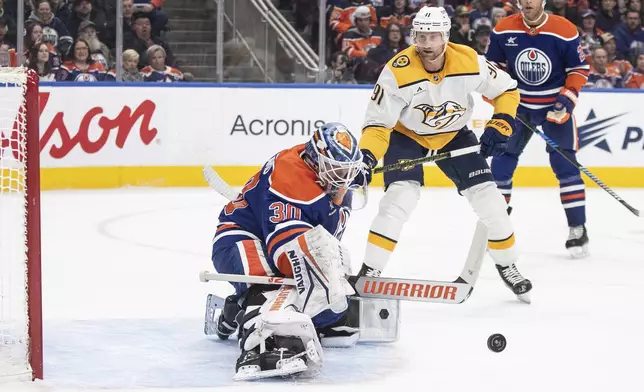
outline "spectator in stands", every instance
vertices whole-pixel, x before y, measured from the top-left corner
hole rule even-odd
[[[503,8],[498,7],[494,7],[491,12],[492,18],[492,28],[494,28],[499,21],[507,16],[507,11]]]
[[[9,28],[9,20],[4,17],[0,17],[0,47],[6,51],[10,49],[15,47],[15,41],[12,39],[10,39]]]
[[[133,2],[134,12],[138,13],[142,13],[146,15],[150,21],[152,28],[152,34],[155,36],[160,36],[162,31],[164,31],[168,22],[167,14],[163,11],[161,9],[163,5],[163,0],[134,0]]]
[[[612,33],[606,32],[601,37],[604,44],[603,47],[606,50],[608,59],[607,67],[619,73],[624,80],[627,75],[632,69],[632,65],[626,60],[624,55],[616,51],[616,42],[614,37]]]
[[[0,31],[4,28],[5,32],[0,34],[2,37],[0,40],[0,45],[6,45],[12,47],[16,45],[17,41],[16,27],[16,23],[14,17],[10,13],[4,6],[4,0],[0,0]]]
[[[123,41],[124,43],[132,41],[134,37],[133,28],[133,19],[134,9],[133,0],[123,0]],[[112,47],[116,47],[116,19],[110,21],[108,25],[107,32],[108,36],[104,40],[108,46]]]
[[[485,19],[481,21],[489,26],[493,25],[492,24],[492,10],[495,4],[495,0],[479,0],[477,8],[473,10],[470,14],[470,25],[474,27],[478,25],[475,22],[478,20]]]
[[[357,82],[354,77],[352,68],[348,67],[348,58],[345,53],[341,52],[337,52],[332,55],[331,60],[331,67],[327,69],[326,84],[356,84]]]
[[[636,67],[633,71],[629,76],[625,83],[625,87],[629,88],[638,89],[644,89],[644,53],[638,56],[636,60]]]
[[[376,79],[382,69],[388,61],[401,51],[409,47],[404,38],[404,30],[403,26],[395,22],[391,22],[387,27],[387,35],[381,44],[369,51],[368,56],[366,56],[377,65],[376,74]]]
[[[66,24],[69,20],[71,16],[72,12],[72,5],[71,0],[50,0],[50,4],[52,8],[52,13],[58,18]]]
[[[350,59],[362,57],[365,57],[369,51],[379,45],[383,39],[382,35],[378,31],[371,27],[373,23],[373,19],[369,8],[365,6],[360,6],[352,15],[356,27],[351,28],[343,35],[342,42],[342,50],[347,54]]]
[[[491,27],[485,24],[480,24],[476,29],[474,33],[474,38],[472,46],[477,52],[480,55],[485,55],[489,46],[490,42],[491,31]]]
[[[602,48],[598,48],[593,52],[592,59],[592,63],[587,85],[585,86],[588,88],[621,88],[623,80],[621,74],[616,70],[608,67],[608,54],[606,50]]]
[[[634,11],[640,14],[640,17],[644,18],[644,12],[642,8],[642,1],[640,0],[628,0],[626,3],[626,9],[630,11]]]
[[[67,24],[68,30],[73,34],[80,32],[79,28],[83,22],[89,21],[93,22],[95,30],[98,32],[99,37],[105,37],[107,34],[107,24],[105,16],[102,11],[93,8],[92,1],[90,0],[74,0],[73,5],[73,12]]]
[[[28,62],[29,63],[28,68],[33,69],[38,75],[40,81],[55,81],[56,71],[52,69],[50,58],[50,51],[48,45],[44,41],[31,46]]]
[[[582,49],[589,62],[592,56],[593,51],[597,48],[602,47],[603,41],[601,40],[601,36],[604,32],[596,27],[596,13],[592,10],[589,9],[581,13],[581,27],[579,28],[580,42]]]
[[[87,20],[81,23],[78,32],[78,37],[83,39],[89,44],[90,50],[90,55],[93,60],[102,64],[105,69],[110,69],[112,64],[110,49],[103,43],[99,40],[94,22]]]
[[[569,6],[568,0],[552,0],[551,6],[547,7],[555,15],[557,15],[567,19],[574,24],[577,25],[579,24],[579,14],[575,6]]]
[[[450,41],[454,43],[459,44],[470,46],[472,43],[470,31],[470,11],[465,5],[461,5],[456,8],[455,13],[452,22],[452,26],[450,36]]]
[[[42,27],[43,41],[52,45],[61,55],[65,55],[68,51],[73,41],[73,39],[64,23],[52,13],[52,9],[50,0],[36,0],[36,8],[30,15],[27,22],[34,22],[39,23]]]
[[[616,48],[617,52],[622,54],[627,57],[630,55],[632,49],[636,46],[635,42],[639,42],[644,43],[644,29],[641,25],[641,19],[640,14],[636,11],[632,10],[626,12],[626,24],[623,23],[618,26],[613,33],[615,38]]]
[[[123,73],[122,77],[124,82],[143,82],[143,74],[139,71],[138,67],[139,59],[139,54],[135,51],[131,49],[123,51]]]
[[[141,70],[145,82],[176,82],[183,81],[183,74],[177,69],[166,65],[166,51],[159,45],[153,45],[147,49],[146,54],[148,58],[148,65]]]
[[[71,54],[72,60],[64,62],[56,76],[56,81],[66,81],[89,82],[103,81],[106,75],[106,71],[102,64],[96,62],[91,58],[89,50],[89,45],[85,40],[78,38],[72,46]]]
[[[614,29],[619,24],[621,20],[621,16],[619,11],[617,7],[617,0],[601,0],[601,5],[598,14],[597,13],[596,27],[604,31],[608,32],[612,32]]]
[[[411,25],[413,10],[409,8],[407,0],[394,0],[393,5],[389,7],[384,7],[380,9],[379,16],[378,15],[380,28],[387,28],[390,23],[394,22],[400,25],[404,29],[408,29]]]
[[[335,46],[341,45],[342,37],[351,27],[355,25],[353,14],[360,6],[367,7],[371,15],[371,27],[376,28],[377,16],[376,11],[370,0],[345,0],[332,8],[329,25],[333,32],[333,42],[337,45]]]
[[[134,49],[139,54],[140,58],[139,68],[142,68],[147,65],[147,57],[146,53],[149,47],[156,45],[162,46],[166,54],[166,63],[171,66],[175,66],[175,60],[168,45],[160,38],[152,35],[150,19],[145,14],[135,13],[133,16],[133,28],[134,34],[129,42],[124,42],[124,47],[127,49]]]

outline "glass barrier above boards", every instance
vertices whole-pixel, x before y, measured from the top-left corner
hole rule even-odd
[[[411,30],[416,15],[423,6],[442,6],[451,23],[449,42],[469,46],[492,61],[496,54],[489,50],[496,26],[521,11],[510,2],[485,1],[476,9],[450,0],[170,0],[0,0],[0,66],[26,65],[35,69],[43,81],[200,82],[229,83],[374,84],[387,62],[413,44]],[[541,14],[544,19],[549,14],[564,16],[578,32],[578,38],[564,43],[568,46],[565,67],[548,46],[523,48],[521,39],[507,37],[513,41],[500,46],[511,64],[508,70],[517,81],[529,90],[542,85],[551,99],[556,96],[559,88],[548,81],[563,78],[579,88],[617,88],[644,89],[644,33],[641,0],[630,0],[613,6],[613,19],[597,19],[597,12],[584,1],[548,4]]]

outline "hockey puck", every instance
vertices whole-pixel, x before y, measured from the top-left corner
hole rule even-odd
[[[491,335],[490,335],[487,341],[487,345],[490,350],[497,353],[502,351],[506,348],[507,342],[505,337],[501,334],[493,334]]]

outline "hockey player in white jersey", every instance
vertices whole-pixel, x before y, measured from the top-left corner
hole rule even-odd
[[[443,7],[422,7],[413,21],[411,35],[414,44],[398,54],[387,63],[380,75],[369,101],[359,147],[363,154],[364,169],[363,174],[367,183],[371,181],[371,171],[382,157],[385,165],[425,156],[431,151],[443,152],[477,145],[479,141],[467,125],[473,110],[473,93],[478,92],[494,104],[494,115],[487,125],[480,141],[480,154],[474,153],[437,161],[437,165],[455,184],[460,194],[465,196],[479,218],[488,227],[488,250],[504,283],[524,302],[528,302],[532,284],[520,274],[515,264],[518,258],[513,228],[507,212],[505,200],[497,188],[485,158],[503,154],[513,127],[519,100],[518,84],[508,74],[491,64],[469,47],[448,43],[451,21]],[[378,277],[387,263],[400,237],[403,226],[415,209],[420,196],[420,187],[424,184],[422,164],[405,170],[386,172],[384,176],[386,192],[380,203],[379,212],[371,224],[364,263],[359,274]]]

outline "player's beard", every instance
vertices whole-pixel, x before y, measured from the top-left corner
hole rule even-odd
[[[422,48],[416,45],[416,50],[418,54],[424,61],[432,63],[440,60],[443,55],[445,54],[446,44],[443,44],[437,48]]]

